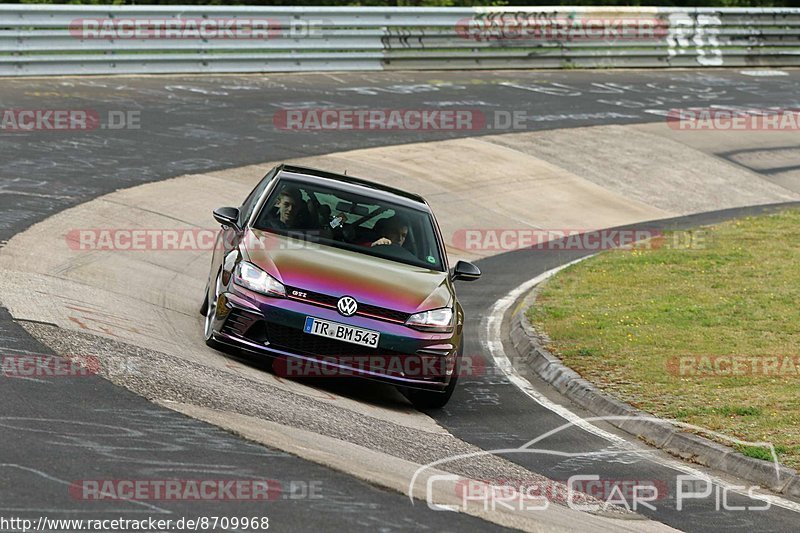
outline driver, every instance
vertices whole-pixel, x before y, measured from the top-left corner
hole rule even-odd
[[[395,216],[381,221],[380,228],[381,237],[370,244],[371,247],[387,245],[392,245],[403,246],[408,234],[408,223],[400,214]]]
[[[275,205],[277,209],[277,217],[271,220],[270,224],[273,228],[280,229],[299,229],[303,218],[300,214],[303,204],[302,195],[299,189],[290,186],[285,188],[279,193],[277,201]]]

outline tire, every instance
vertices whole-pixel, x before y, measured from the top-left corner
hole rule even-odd
[[[437,391],[423,390],[408,388],[402,390],[403,395],[409,400],[416,409],[421,410],[428,410],[439,409],[445,406],[449,401],[456,387],[460,370],[462,353],[463,349],[459,349],[454,368],[453,374],[449,383],[445,390],[441,392]]]
[[[220,282],[221,280],[221,272],[217,275],[214,287],[213,297],[210,289],[206,289],[206,296],[205,301],[201,307],[201,313],[205,316],[204,325],[204,336],[206,345],[215,349],[222,349],[222,345],[213,338],[212,321],[213,316],[216,314],[216,304],[218,300]],[[211,303],[212,299],[214,303]]]
[[[209,302],[208,301],[208,286],[207,286],[204,293],[204,299],[199,311],[201,316],[205,317],[208,311]]]

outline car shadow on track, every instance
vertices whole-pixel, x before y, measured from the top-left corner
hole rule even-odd
[[[266,356],[249,352],[232,347],[225,347],[223,352],[217,352],[223,356],[253,369],[273,375],[276,379],[290,381],[325,392],[332,395],[342,397],[377,407],[398,411],[405,411],[414,410],[411,404],[399,391],[395,386],[363,378],[347,376],[331,377],[292,377],[278,376],[273,367],[273,360]]]

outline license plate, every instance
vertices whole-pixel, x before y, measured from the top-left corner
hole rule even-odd
[[[329,321],[323,320],[313,317],[306,317],[304,328],[304,332],[309,334],[316,335],[364,346],[376,348],[378,344],[381,333],[369,330]]]

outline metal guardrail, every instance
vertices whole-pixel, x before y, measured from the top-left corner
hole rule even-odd
[[[607,8],[575,7],[541,8],[439,8],[103,6],[0,4],[0,76],[222,72],[258,72],[344,70],[658,67],[729,66],[800,66],[800,9]]]

